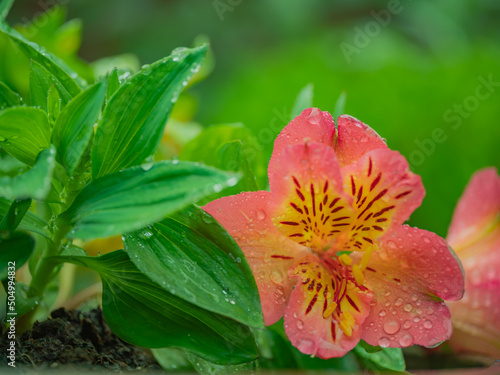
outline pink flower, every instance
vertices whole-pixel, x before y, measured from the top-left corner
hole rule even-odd
[[[462,263],[466,274],[464,298],[458,302],[449,303],[448,305],[453,314],[454,333],[451,340],[451,345],[458,351],[481,354],[488,357],[500,359],[500,179],[494,168],[488,168],[475,173],[459,201],[455,210],[447,239],[450,245],[454,248]]]
[[[362,339],[375,346],[404,347],[414,344],[433,346],[450,337],[452,330],[449,311],[441,299],[458,300],[463,294],[463,274],[459,263],[442,238],[430,232],[401,225],[420,204],[425,193],[419,177],[410,172],[405,158],[395,151],[389,150],[384,141],[368,126],[349,116],[339,117],[337,130],[330,114],[314,108],[305,110],[285,127],[276,140],[268,171],[271,191],[247,192],[213,201],[205,207],[233,236],[244,252],[252,268],[259,290],[266,325],[271,325],[284,316],[285,331],[294,346],[304,353],[326,358],[342,356]]]

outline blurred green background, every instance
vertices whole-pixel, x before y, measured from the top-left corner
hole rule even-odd
[[[500,2],[496,0],[345,1],[253,0],[141,0],[42,0],[38,1],[18,0],[7,20],[12,24],[27,23],[34,17],[43,22],[39,12],[56,3],[67,7],[68,19],[81,19],[67,24],[58,33],[63,42],[33,34],[33,39],[62,56],[83,74],[87,68],[75,55],[80,43],[78,31],[83,24],[82,44],[78,54],[82,60],[91,61],[107,56],[128,53],[136,55],[141,64],[150,63],[169,54],[175,47],[191,45],[201,33],[210,39],[215,61],[214,70],[206,79],[190,89],[190,100],[177,104],[189,107],[196,121],[205,126],[222,123],[242,122],[251,129],[262,146],[265,163],[270,159],[273,138],[288,121],[294,100],[300,89],[310,82],[314,85],[314,105],[331,113],[342,90],[347,94],[346,112],[369,124],[386,139],[390,147],[399,151],[409,159],[413,171],[421,175],[427,192],[423,205],[412,216],[410,224],[445,235],[456,202],[473,172],[487,166],[500,167]],[[10,75],[0,78],[16,88],[24,85]],[[130,55],[125,57],[132,67],[139,63]],[[2,53],[2,67],[9,57]]]

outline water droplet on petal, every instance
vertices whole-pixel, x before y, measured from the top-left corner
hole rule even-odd
[[[385,310],[381,310],[379,313],[379,316],[382,317],[386,316],[386,311]]]
[[[396,320],[389,320],[385,322],[383,327],[385,332],[389,334],[394,334],[399,331],[400,327],[400,323]]]
[[[261,221],[265,219],[266,218],[266,214],[264,210],[260,209],[259,208],[256,212],[256,216],[257,220]]]
[[[406,303],[408,304],[405,304],[404,309],[403,307],[404,311],[409,312],[412,310],[412,305],[410,303]]]
[[[395,306],[401,306],[403,303],[403,299],[399,297],[400,298],[397,298],[395,302]]]
[[[388,338],[384,337],[383,337],[379,339],[378,344],[380,346],[384,348],[389,347],[390,343],[390,340]]]
[[[409,334],[405,334],[400,338],[399,342],[402,347],[408,347],[408,346],[412,345],[413,341],[413,337]]]
[[[273,271],[270,276],[271,281],[276,284],[281,284],[281,283],[283,280],[283,278],[280,272],[276,271]]]
[[[302,320],[298,319],[296,324],[298,329],[303,329],[304,327],[304,322],[303,324]]]
[[[406,320],[403,325],[404,330],[405,329],[409,329],[411,327],[411,323],[410,320]]]
[[[430,320],[426,320],[423,324],[424,328],[429,329],[431,329],[433,326],[432,322]]]

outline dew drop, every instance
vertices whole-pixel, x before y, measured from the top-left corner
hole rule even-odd
[[[392,335],[399,331],[400,327],[400,323],[396,320],[389,320],[385,322],[383,327],[385,332]]]
[[[395,306],[401,306],[403,303],[403,299],[399,297],[400,298],[397,298],[395,302]]]
[[[380,346],[384,348],[389,347],[390,343],[390,340],[388,338],[384,337],[383,337],[379,339],[378,344]]]
[[[403,324],[403,328],[405,329],[409,329],[411,326],[411,322],[410,320],[406,320]]]
[[[298,319],[296,324],[298,329],[300,329],[300,330],[304,328],[304,322],[303,324],[302,320]]]
[[[433,326],[432,322],[430,320],[426,320],[423,324],[424,328],[429,329],[431,329]]]
[[[413,320],[416,324],[417,323],[420,321],[420,318],[417,316],[415,316]]]
[[[385,310],[381,310],[379,313],[379,316],[382,317],[386,316],[386,311]]]
[[[276,271],[273,271],[270,276],[271,281],[276,284],[281,284],[281,283],[283,280],[283,278],[280,272]]]
[[[403,308],[405,310],[403,311],[410,312],[412,309],[412,305],[410,303],[406,303],[408,304],[405,304]]]
[[[402,347],[408,347],[408,346],[412,345],[413,341],[413,337],[409,334],[405,334],[400,338],[399,342]]]
[[[266,214],[264,210],[260,209],[259,208],[256,212],[256,216],[257,220],[261,221],[265,219],[266,218]]]
[[[388,241],[387,243],[387,247],[391,249],[397,249],[397,246],[395,242],[391,240],[392,241]]]

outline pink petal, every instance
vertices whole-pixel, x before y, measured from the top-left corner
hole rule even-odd
[[[447,304],[451,311],[454,331],[450,341],[451,346],[457,351],[477,354],[492,358],[500,358],[500,270],[498,267],[499,262],[497,259],[497,267],[493,279],[474,284],[468,280],[466,283],[466,291],[462,300],[448,303]]]
[[[456,207],[450,227],[447,239],[452,247],[459,253],[473,243],[478,241],[492,230],[492,226],[498,226],[499,223],[498,218],[500,214],[500,177],[498,176],[495,168],[486,168],[474,174],[466,188]]]
[[[307,249],[281,235],[272,224],[268,210],[268,204],[271,193],[263,191],[247,192],[219,199],[212,202],[202,208],[218,220],[236,241],[244,253],[253,272],[258,287],[263,309],[265,324],[270,325],[278,321],[282,316],[294,283],[288,276],[288,271],[294,262],[308,253]]]
[[[354,117],[347,115],[342,115],[337,120],[337,129],[338,133],[334,144],[334,148],[340,163],[343,166],[348,165],[356,161],[369,151],[375,149],[387,149],[387,145],[379,135],[371,128]]]
[[[371,296],[367,291],[363,292],[350,281],[343,279],[345,285],[331,273],[331,268],[315,255],[309,255],[298,262],[290,270],[290,276],[298,278],[297,283],[290,297],[290,301],[285,311],[284,324],[286,333],[292,344],[305,354],[310,354],[324,359],[343,356],[358,343],[361,335],[361,325],[368,314]],[[337,305],[333,305],[334,310],[330,307],[337,289],[334,287],[339,285],[347,290],[346,296]],[[350,315],[354,321],[349,325],[352,330],[348,336],[341,327],[340,322],[346,319],[346,314]]]
[[[452,330],[449,310],[439,298],[447,300],[457,300],[463,295],[463,272],[459,263],[454,254],[443,239],[433,233],[406,226],[401,226],[381,241],[380,250],[373,253],[365,274],[374,294],[371,311],[364,324],[362,338],[370,344],[386,347],[404,347],[414,344],[426,346],[434,346],[450,337]]]
[[[356,162],[342,168],[341,172],[343,176],[345,192],[352,196],[355,209],[355,219],[352,224],[351,231],[345,250],[363,250],[389,231],[400,226],[408,219],[411,214],[422,202],[425,192],[420,177],[412,173],[405,158],[396,151],[385,149],[377,149],[368,152]]]
[[[323,112],[316,108],[309,108],[302,111],[300,115],[296,117],[286,126],[282,130],[275,140],[273,152],[269,167],[269,169],[279,168],[279,162],[276,167],[274,159],[280,155],[289,145],[302,144],[305,142],[317,142],[326,144],[331,146],[335,135],[335,124],[331,115],[327,112]]]
[[[341,232],[349,228],[353,218],[353,212],[351,206],[351,200],[343,191],[342,182],[339,167],[332,147],[319,143],[314,142],[287,147],[279,156],[274,159],[275,169],[270,167],[269,172],[271,195],[269,209],[273,222],[280,232],[298,243],[318,251],[327,249]]]

